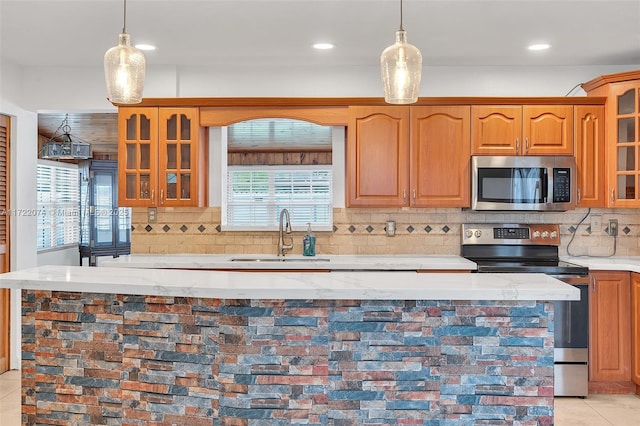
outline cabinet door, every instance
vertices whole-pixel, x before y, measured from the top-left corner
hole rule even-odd
[[[633,382],[638,386],[640,386],[640,274],[636,273],[631,273],[631,293],[632,307],[631,330],[632,336],[631,340],[632,346],[632,362],[631,369]]]
[[[521,155],[573,155],[573,106],[523,106],[523,126],[524,144],[522,144]]]
[[[522,106],[492,106],[476,105],[471,107],[471,137],[472,155],[518,155],[522,139]]]
[[[410,141],[410,188],[411,206],[420,207],[470,207],[470,106],[412,106],[410,112],[411,116]]]
[[[156,206],[157,196],[156,192],[157,178],[158,112],[156,108],[120,107],[118,117],[118,177],[120,190],[118,194],[119,206],[133,207],[138,206]]]
[[[590,330],[589,375],[591,381],[631,381],[631,341],[630,284],[630,272],[620,272],[596,271],[590,274],[591,285],[590,300]]]
[[[607,110],[608,118],[608,143],[609,155],[608,159],[609,181],[608,207],[640,207],[640,193],[638,183],[640,168],[639,162],[640,148],[640,90],[640,82],[630,83],[620,83],[612,84]]]
[[[578,197],[577,202],[579,207],[605,207],[606,203],[605,162],[605,139],[604,106],[589,106],[575,105],[574,109],[575,141],[575,151],[577,167],[577,177]]]
[[[394,207],[408,205],[409,145],[409,108],[405,106],[363,107],[349,107],[347,142],[347,206],[352,207],[361,206]]]
[[[159,112],[159,171],[158,176],[159,206],[198,206],[197,178],[198,174],[199,121],[197,108],[161,108]]]

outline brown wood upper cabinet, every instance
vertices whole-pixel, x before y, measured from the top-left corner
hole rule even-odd
[[[588,96],[606,97],[606,146],[607,158],[606,163],[607,187],[606,207],[619,208],[636,208],[640,207],[640,102],[640,70],[600,76],[582,85]]]
[[[205,140],[199,125],[198,108],[178,108],[120,107],[118,119],[118,162],[119,206],[137,207],[164,206],[203,206],[206,198],[206,153],[203,145]]]
[[[575,151],[577,170],[577,185],[578,189],[577,202],[578,207],[606,207],[605,154],[605,139],[604,106],[596,105],[575,105],[574,110],[574,119]]]
[[[472,155],[573,155],[573,105],[506,105],[502,106],[484,105],[474,105],[471,109],[471,149]]]
[[[362,206],[379,207],[469,207],[470,106],[354,106],[349,108],[347,144],[347,206],[352,207]]]

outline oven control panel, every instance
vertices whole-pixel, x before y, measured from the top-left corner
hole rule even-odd
[[[559,225],[555,224],[462,224],[462,245],[481,244],[500,244],[523,245],[560,245],[560,236]]]

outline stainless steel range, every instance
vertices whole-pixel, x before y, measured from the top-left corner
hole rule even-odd
[[[477,273],[543,273],[575,286],[581,291],[581,301],[559,301],[554,303],[554,327],[555,341],[554,358],[555,396],[588,396],[588,314],[589,310],[588,293],[589,285],[588,268],[564,262],[559,259],[560,232],[558,224],[462,224],[461,251],[462,256],[477,263]]]

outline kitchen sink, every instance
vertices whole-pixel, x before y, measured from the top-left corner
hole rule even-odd
[[[280,258],[268,257],[263,258],[233,258],[229,261],[236,262],[329,262],[331,259],[323,258],[305,258],[293,257],[289,258],[285,257]]]

